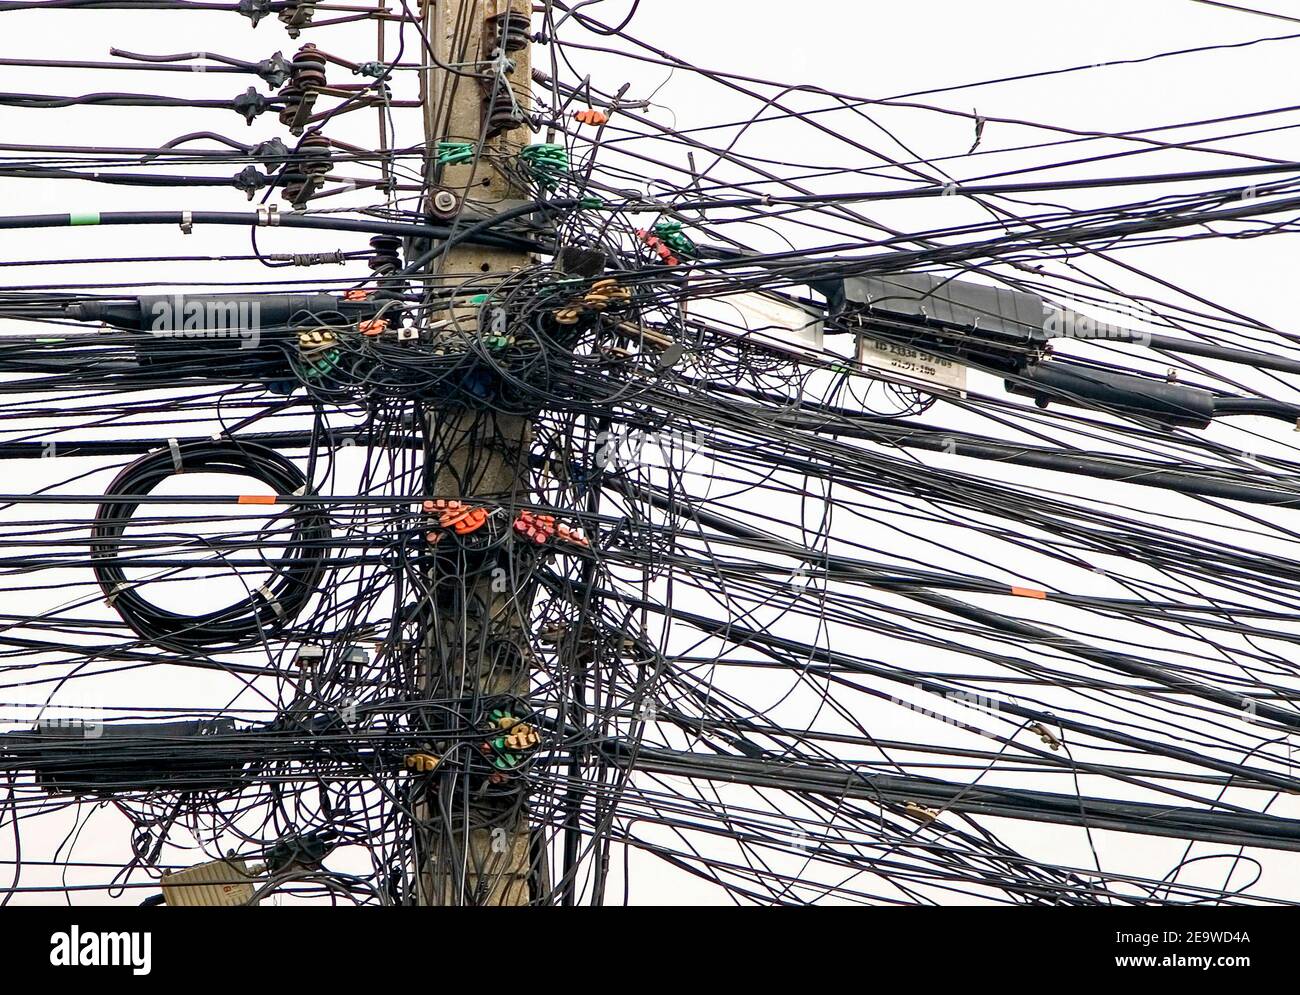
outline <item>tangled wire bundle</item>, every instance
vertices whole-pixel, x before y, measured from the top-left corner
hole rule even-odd
[[[329,523],[317,504],[297,502],[285,514],[293,523],[291,536],[279,557],[265,559],[274,576],[242,601],[204,614],[186,615],[161,608],[139,594],[139,583],[129,580],[124,569],[131,564],[124,559],[125,533],[141,501],[167,479],[180,472],[240,474],[270,486],[276,496],[308,496],[308,482],[299,469],[275,451],[255,444],[190,443],[150,453],[126,467],[111,483],[94,519],[94,570],[101,589],[125,622],[142,638],[157,643],[192,647],[237,644],[274,632],[300,614],[319,584],[330,539]],[[281,516],[274,516],[262,531],[269,530]]]

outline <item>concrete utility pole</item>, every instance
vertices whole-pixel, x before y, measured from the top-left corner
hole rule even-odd
[[[499,166],[515,160],[531,134],[520,120],[529,103],[531,62],[527,28],[531,18],[531,0],[421,0],[422,26],[433,51],[420,50],[422,99],[426,139],[425,174],[431,189],[426,209],[442,213],[463,206],[462,228],[528,197]],[[417,814],[418,903],[422,905],[527,905],[534,872],[527,813],[476,796],[461,776],[443,800],[451,819],[451,833],[446,832],[446,815],[427,804]],[[431,697],[467,700],[483,695],[527,694],[529,656],[522,618],[528,606],[516,604],[513,590],[502,591],[489,575],[467,580],[463,598],[438,598],[429,609],[429,634],[419,659],[421,685]],[[425,478],[431,496],[512,510],[529,495],[528,454],[532,428],[527,418],[500,416],[485,410],[443,409],[430,412]],[[452,248],[434,265],[429,287],[486,286],[534,263],[528,252],[466,246]],[[518,123],[487,139],[477,161],[438,164],[439,141],[479,143],[513,117]],[[466,307],[456,313],[461,327],[476,328],[478,308]],[[504,45],[505,19],[511,18],[510,46]]]

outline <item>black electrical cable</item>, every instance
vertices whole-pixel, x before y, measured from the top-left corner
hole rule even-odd
[[[271,487],[274,495],[308,496],[308,483],[300,471],[279,453],[256,443],[229,442],[194,443],[159,450],[129,464],[108,487],[105,494],[120,499],[100,506],[94,518],[93,570],[106,599],[129,626],[145,640],[188,648],[235,644],[272,634],[294,620],[317,591],[328,553],[330,530],[324,510],[309,504],[294,504],[285,515],[292,524],[291,537],[278,558],[267,558],[273,579],[241,601],[221,609],[186,616],[156,606],[138,593],[139,582],[128,581],[124,537],[139,504],[128,499],[150,495],[162,482],[179,473],[221,473],[248,476]]]

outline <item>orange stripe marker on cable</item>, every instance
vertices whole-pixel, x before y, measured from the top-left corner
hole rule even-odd
[[[1010,595],[1035,599],[1045,599],[1049,596],[1046,591],[1038,589],[1018,587],[1010,587]]]
[[[237,502],[242,505],[246,504],[253,505],[271,505],[279,503],[279,498],[274,495],[240,495]]]

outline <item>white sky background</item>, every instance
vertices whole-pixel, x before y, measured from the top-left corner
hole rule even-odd
[[[849,3],[844,0],[805,0],[801,3],[647,0],[631,26],[634,35],[697,65],[880,98],[1001,76],[1145,56],[1164,51],[1300,31],[1299,26],[1180,0],[1075,4],[1032,2]],[[920,103],[1089,131],[1118,133],[1164,124],[1232,115],[1294,103],[1297,40],[914,98]],[[52,11],[0,14],[0,58],[105,59],[110,45],[148,54],[206,50],[253,60],[298,47],[273,17],[254,30],[234,13]],[[1123,257],[1209,299],[1289,331],[1293,326],[1297,236],[1215,241],[1131,251]],[[188,131],[210,130],[250,143],[286,134],[271,113],[248,127],[230,111],[76,107],[59,111],[0,108],[0,134],[9,142],[153,146]],[[82,256],[246,253],[246,231],[199,227],[189,238],[170,228],[90,228],[0,233],[2,261]],[[607,93],[628,82],[631,100],[654,94],[656,118],[682,129],[749,116],[755,105],[680,71],[569,49],[574,65]],[[154,190],[57,181],[0,179],[6,214],[88,210],[247,209],[242,194],[230,189]],[[230,98],[252,82],[244,76],[61,71],[0,67],[0,91],[74,94],[113,89]],[[877,165],[834,137],[783,123],[754,127],[739,148],[849,169]],[[169,264],[165,270],[150,266],[0,268],[3,285],[197,280],[212,270],[208,264]],[[922,159],[959,155],[975,140],[969,119],[890,108],[876,118]],[[116,679],[104,697],[145,706],[207,705],[229,685],[188,672]],[[642,854],[632,855],[633,902],[726,902],[722,892]],[[1105,867],[1158,877],[1182,855],[1178,841],[1138,840],[1102,832],[1092,834]],[[1088,867],[1088,842],[1080,831],[998,823],[1003,839],[1042,859]],[[1072,489],[1077,495],[1172,512],[1183,504],[1156,492],[976,466],[989,477]],[[1028,557],[1005,565],[1007,579],[1082,593],[1114,593],[1103,578]],[[1236,164],[1221,157],[1172,151],[1084,167],[1070,176],[1160,172]],[[872,217],[905,231],[981,215],[952,202],[905,202],[871,208]],[[115,862],[126,852],[125,822],[109,810],[93,816],[74,851],[79,860]],[[1294,436],[1282,422],[1244,419],[1213,430],[1235,448],[1283,453],[1294,449]],[[949,728],[883,705],[872,731],[886,738],[961,739]],[[364,236],[261,232],[263,252],[361,249]],[[880,545],[964,569],[971,536],[954,529],[950,537],[931,536],[951,554],[882,533]],[[24,823],[24,857],[52,860],[69,823],[67,812]],[[338,27],[302,38],[359,61],[373,57],[372,28]],[[1223,146],[1288,160],[1300,160],[1300,136],[1287,129]],[[5,465],[6,489],[27,490],[72,475],[68,466]],[[1272,894],[1300,898],[1293,854],[1262,854]],[[957,180],[994,173],[1026,162],[1017,152],[948,162]],[[981,140],[984,151],[1044,140],[1042,133],[990,121]],[[843,114],[835,125],[896,159],[905,156],[886,134]],[[373,146],[374,116],[367,111],[331,127],[330,136]],[[743,690],[751,701],[781,700],[789,681],[748,675]],[[882,189],[881,179],[843,175],[816,185],[816,189]],[[9,601],[8,614],[44,610],[60,600],[28,593]],[[1088,263],[1089,272],[1114,279],[1129,292],[1151,289],[1113,266]],[[1072,193],[1070,204],[1121,202],[1125,192]],[[256,263],[222,268],[223,279],[266,278]],[[627,3],[611,0],[590,10],[607,22],[620,20]],[[398,144],[419,141],[418,120],[399,117]],[[743,235],[759,247],[779,248],[781,240],[752,226]],[[342,276],[345,270],[326,267],[277,274],[302,278]],[[56,874],[31,868],[22,883],[57,885]],[[940,405],[932,415],[938,423],[964,427],[954,410]],[[999,382],[973,374],[971,389],[1001,395]],[[1283,797],[1270,812],[1300,817],[1298,800]],[[103,473],[77,486],[92,494],[112,475]],[[20,895],[18,901],[63,902],[64,895]],[[0,860],[12,860],[12,840],[0,833]],[[1300,4],[1270,0],[1272,9],[1300,13]],[[73,871],[69,881],[101,879],[102,873]],[[101,892],[74,895],[73,904],[103,900]],[[881,646],[875,654],[907,654],[907,646]],[[790,103],[813,108],[819,100],[800,95]],[[812,705],[797,699],[782,706],[792,711]],[[622,894],[616,869],[608,893]],[[1112,781],[1091,790],[1119,794]],[[548,52],[538,49],[537,64],[547,69]]]

